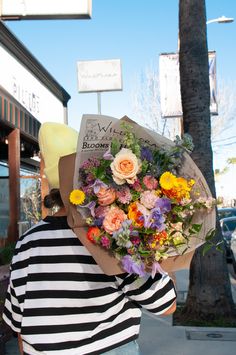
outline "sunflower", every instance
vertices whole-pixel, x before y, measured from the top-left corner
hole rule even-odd
[[[80,205],[84,202],[85,198],[85,194],[82,190],[76,189],[77,190],[73,190],[70,194],[69,199],[72,204],[76,205]]]

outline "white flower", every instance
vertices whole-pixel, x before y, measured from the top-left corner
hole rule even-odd
[[[128,184],[132,184],[136,181],[137,177],[137,175],[141,170],[141,163],[139,159],[137,158],[135,154],[133,154],[131,150],[126,148],[122,148],[120,152],[115,155],[114,161],[110,164],[113,175],[113,180],[114,180],[116,184],[121,185],[127,182]]]

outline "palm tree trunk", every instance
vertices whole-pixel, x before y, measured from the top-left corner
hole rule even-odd
[[[191,156],[200,169],[205,177],[211,190],[213,196],[216,196],[213,166],[213,157],[211,143],[210,98],[208,58],[208,53],[206,31],[206,12],[204,0],[179,0],[179,25],[180,47],[179,57],[180,63],[180,78],[182,102],[183,114],[183,122],[184,132],[188,133],[192,136],[195,147]],[[190,271],[190,279],[189,290],[185,306],[182,315],[182,319],[188,319],[196,321],[200,319],[204,321],[226,319],[232,319],[235,315],[235,310],[231,292],[231,288],[225,255],[217,251],[213,248],[203,257],[201,247],[196,251],[192,261]],[[222,238],[218,221],[215,242]]]

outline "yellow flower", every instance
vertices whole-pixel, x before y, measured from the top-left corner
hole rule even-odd
[[[182,177],[178,177],[180,178],[176,178],[175,185],[175,187],[178,189],[176,190],[184,191],[182,190],[186,191],[189,191],[190,189],[188,185],[188,181]]]
[[[85,198],[85,194],[82,190],[76,189],[77,190],[73,190],[70,194],[69,199],[72,204],[76,205],[80,205],[84,202]]]
[[[166,172],[162,174],[160,178],[160,185],[163,189],[168,190],[172,189],[174,187],[176,179],[176,176],[169,172]]]
[[[195,184],[195,180],[194,179],[190,179],[189,182],[188,182],[191,187]]]

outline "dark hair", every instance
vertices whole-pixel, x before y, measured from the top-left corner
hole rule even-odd
[[[62,200],[61,197],[59,189],[53,188],[49,193],[49,194],[44,197],[44,201],[43,202],[45,207],[49,209],[53,208],[54,207],[63,207],[64,205]]]

